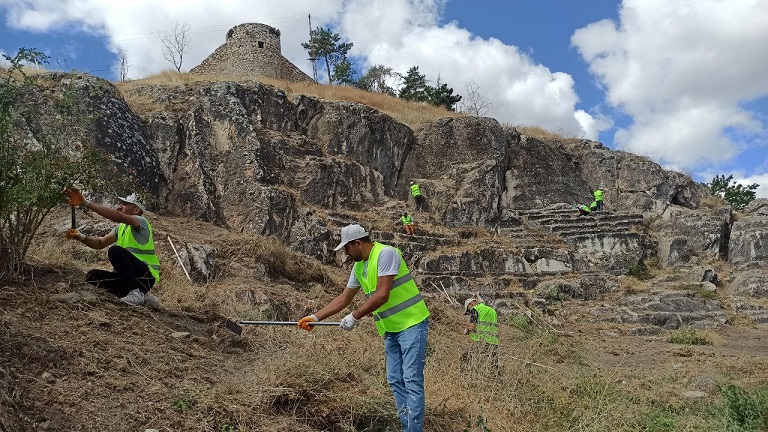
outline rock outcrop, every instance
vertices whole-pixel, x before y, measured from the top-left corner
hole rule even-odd
[[[709,191],[683,174],[667,171],[645,158],[606,148],[599,143],[582,140],[535,139],[488,118],[470,117],[445,118],[423,125],[417,133],[383,113],[358,103],[329,101],[302,96],[291,99],[282,91],[256,82],[213,82],[166,86],[133,86],[128,97],[140,97],[151,109],[134,114],[113,85],[88,76],[57,77],[76,81],[82,100],[101,117],[95,132],[96,144],[136,170],[141,184],[154,194],[155,210],[211,222],[231,230],[277,237],[293,249],[329,264],[340,263],[343,257],[333,251],[340,226],[353,222],[375,225],[374,238],[401,247],[423,290],[431,295],[463,298],[476,291],[501,310],[514,308],[517,301],[530,296],[542,296],[557,301],[565,299],[596,299],[619,288],[618,277],[643,266],[648,257],[658,257],[662,266],[679,268],[725,257],[738,267],[726,282],[742,293],[763,298],[768,245],[767,203],[759,201],[733,223],[729,207],[704,208],[700,204]],[[728,321],[720,303],[688,293],[655,293],[626,298],[622,307],[628,310],[606,319],[671,327],[690,324],[705,327]],[[442,230],[423,230],[416,236],[395,235],[379,226],[394,223],[390,215],[406,208],[409,181],[419,181],[432,209],[415,217]],[[191,245],[184,247],[200,281],[214,276],[212,251]],[[587,217],[576,217],[573,202],[590,202],[592,189],[604,187],[606,210]],[[759,307],[751,315],[758,318],[763,311]]]

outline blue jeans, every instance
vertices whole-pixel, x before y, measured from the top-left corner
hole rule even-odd
[[[426,319],[420,323],[399,332],[394,333],[386,332],[384,338],[387,380],[392,390],[402,426],[403,432],[421,432],[423,428],[425,411],[424,375],[425,355],[429,320]]]

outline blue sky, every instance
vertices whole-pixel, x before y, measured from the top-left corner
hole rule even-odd
[[[762,184],[757,195],[768,198],[768,57],[763,46],[768,38],[768,2],[761,0],[517,0],[495,1],[469,0],[218,0],[115,1],[107,0],[0,0],[0,52],[13,55],[19,47],[38,48],[52,57],[50,69],[85,71],[114,81],[118,47],[129,52],[130,78],[139,78],[172,68],[162,55],[158,32],[171,31],[176,23],[190,23],[192,41],[181,70],[193,68],[223,43],[228,29],[243,22],[263,22],[281,29],[283,54],[305,71],[312,71],[299,44],[307,39],[307,15],[311,13],[313,26],[331,27],[355,44],[352,53],[358,71],[380,63],[402,73],[415,64],[433,82],[438,76],[460,95],[473,85],[491,105],[486,115],[512,125],[534,125],[570,136],[597,140],[611,148],[644,155],[670,169],[685,172],[700,181],[708,181],[716,174],[734,174],[741,182]]]

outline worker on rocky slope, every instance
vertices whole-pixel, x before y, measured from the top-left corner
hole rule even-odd
[[[89,237],[79,233],[75,228],[67,229],[65,238],[78,240],[92,249],[102,249],[108,246],[108,258],[115,271],[92,269],[86,274],[86,282],[101,288],[119,297],[124,303],[135,306],[146,303],[156,307],[160,301],[148,292],[160,279],[160,264],[154,248],[153,231],[149,222],[143,215],[145,209],[134,192],[126,197],[117,197],[118,203],[115,210],[86,200],[78,189],[71,187],[62,191],[69,199],[69,205],[89,209],[119,225],[102,237]]]
[[[471,316],[464,333],[469,335],[472,344],[462,357],[462,366],[472,369],[490,370],[496,374],[499,374],[498,355],[498,346],[499,342],[497,313],[492,307],[488,306],[477,295],[467,299],[464,304],[465,314]]]
[[[407,212],[403,212],[399,222],[402,223],[404,233],[410,235],[415,235],[415,227],[412,216]]]
[[[343,227],[341,231],[341,242],[336,246],[335,251],[342,250],[355,261],[346,286],[343,292],[314,314],[300,319],[297,326],[308,331],[313,329],[312,322],[318,322],[341,311],[349,305],[360,288],[367,297],[365,303],[344,317],[340,324],[341,329],[351,331],[362,318],[369,314],[373,316],[378,333],[384,337],[387,380],[392,390],[403,431],[422,431],[425,413],[424,370],[429,319],[429,312],[418,288],[403,258],[400,250],[371,240],[368,233],[358,223]]]
[[[594,201],[596,204],[596,210],[598,211],[602,211],[603,209],[603,203],[604,187],[601,185],[600,187],[596,189],[593,193]]]
[[[410,182],[410,191],[416,203],[418,211],[425,211],[427,208],[426,201],[421,191],[418,183]]]

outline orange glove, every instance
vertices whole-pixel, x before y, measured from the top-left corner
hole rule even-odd
[[[64,188],[63,192],[69,199],[69,206],[81,206],[84,204],[85,200],[81,192],[77,189],[73,187]]]
[[[79,233],[76,229],[72,228],[71,228],[66,231],[65,236],[68,239],[72,239],[82,241],[84,237],[83,234]]]
[[[314,315],[312,315],[302,318],[298,321],[297,326],[302,329],[307,331],[311,331],[313,330],[315,326],[314,325],[310,325],[309,323],[314,322],[319,322],[318,318]]]

